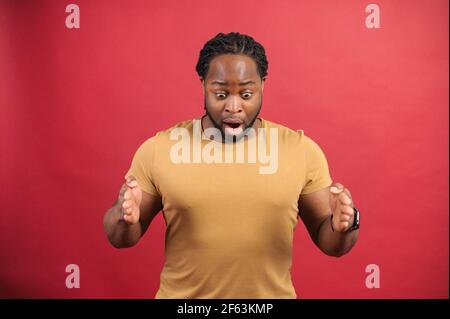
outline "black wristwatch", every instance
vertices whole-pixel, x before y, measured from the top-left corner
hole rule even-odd
[[[354,216],[354,221],[353,225],[345,232],[350,232],[359,229],[360,225],[360,214],[358,209],[354,207],[353,208],[355,213]]]

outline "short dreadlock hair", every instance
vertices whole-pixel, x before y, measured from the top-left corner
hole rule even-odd
[[[245,55],[253,59],[256,63],[259,76],[263,79],[267,76],[268,62],[265,53],[264,47],[250,36],[236,32],[232,32],[227,34],[219,33],[213,38],[207,41],[202,49],[201,49],[198,61],[196,67],[196,71],[201,78],[205,78],[211,61],[214,57],[225,54],[238,54]]]

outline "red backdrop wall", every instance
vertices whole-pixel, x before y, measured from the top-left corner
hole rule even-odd
[[[358,242],[350,254],[338,259],[325,256],[314,246],[301,222],[296,232],[294,246],[293,282],[300,298],[448,298],[448,1],[379,1],[381,24],[379,29],[368,29],[365,24],[367,1],[268,1],[254,0],[206,1],[78,1],[80,12],[80,29],[69,29],[65,27],[67,1],[0,1],[1,206],[0,235],[0,297],[99,298],[152,298],[157,290],[164,257],[164,222],[160,214],[139,244],[131,249],[117,250],[110,246],[103,231],[102,218],[115,199],[134,152],[146,138],[178,122],[202,114],[202,92],[194,67],[203,43],[219,32],[237,31],[251,35],[265,46],[270,66],[265,92],[262,116],[295,129],[302,129],[322,147],[329,161],[332,178],[348,187],[362,213],[362,228]],[[367,289],[365,267],[374,263],[380,267],[380,289]],[[67,264],[77,264],[80,268],[80,288],[68,289],[65,284]]]

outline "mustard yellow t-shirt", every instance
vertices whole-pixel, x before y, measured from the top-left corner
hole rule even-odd
[[[314,192],[332,184],[326,159],[320,147],[301,130],[296,131],[261,118],[261,132],[230,145],[209,139],[201,129],[199,118],[180,123],[146,140],[137,150],[127,174],[135,177],[143,191],[161,197],[163,205],[163,214],[166,224],[165,249],[165,262],[160,278],[160,286],[155,298],[297,298],[291,279],[291,268],[293,235],[298,219],[298,201],[300,195]],[[245,156],[237,161],[239,150]],[[250,155],[256,143],[257,151]],[[266,149],[261,146],[265,140]],[[182,138],[180,131],[185,133]]]

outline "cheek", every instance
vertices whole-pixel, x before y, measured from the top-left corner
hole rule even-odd
[[[249,113],[256,113],[261,105],[261,100],[262,102],[261,96],[257,96],[259,97],[255,97],[251,102],[247,104],[247,109]]]
[[[208,108],[208,109],[212,110],[219,111],[222,106],[223,103],[222,103],[215,98],[214,96],[209,96],[209,95],[205,97],[205,104]]]

